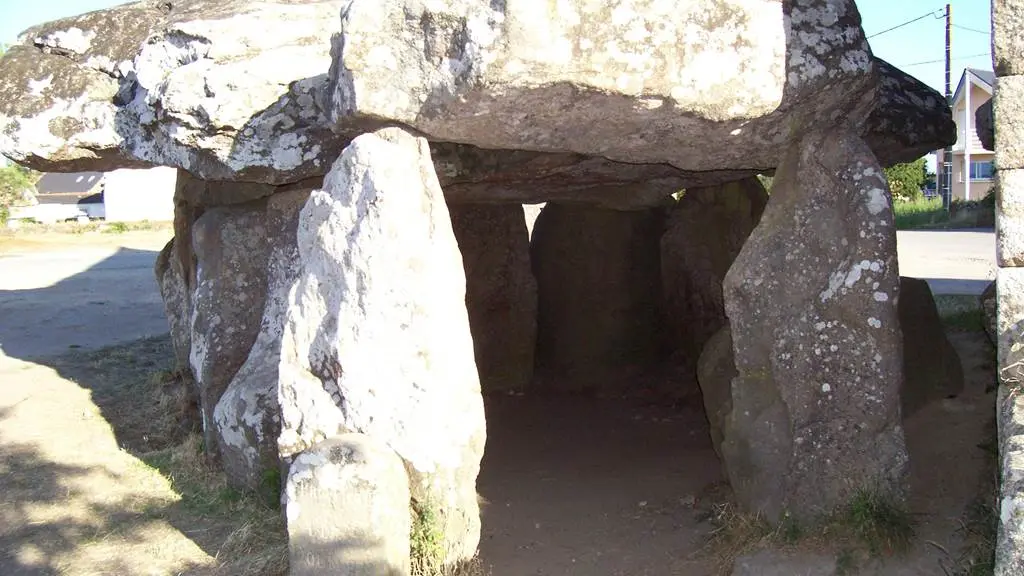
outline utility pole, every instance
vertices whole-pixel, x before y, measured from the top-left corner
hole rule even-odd
[[[951,40],[952,18],[951,4],[947,4],[945,11],[946,28],[945,33],[945,96],[947,105],[952,106],[951,77]],[[951,144],[943,150],[941,184],[943,207],[948,211],[951,202],[953,165],[952,158],[953,149]]]

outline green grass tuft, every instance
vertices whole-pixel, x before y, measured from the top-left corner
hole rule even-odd
[[[848,528],[856,538],[865,544],[873,555],[879,555],[906,551],[910,546],[914,538],[914,522],[908,510],[902,505],[876,492],[867,490],[859,490],[854,496],[839,516],[838,522]]]
[[[896,228],[900,230],[904,230],[932,226],[948,222],[949,214],[943,207],[941,199],[922,199],[914,201],[896,201],[893,205]]]

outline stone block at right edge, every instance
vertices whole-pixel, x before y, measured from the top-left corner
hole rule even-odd
[[[999,268],[997,275],[997,299],[998,303],[997,326],[998,355],[999,377],[1002,385],[1014,387],[1024,386],[1024,268]]]
[[[997,261],[999,266],[1006,267],[1017,267],[1024,266],[1024,169],[999,169],[996,174],[998,192],[997,197],[997,215],[996,219],[997,233]]]
[[[1018,74],[1024,74],[1024,0],[992,0],[993,43],[995,71],[998,76],[1004,76]]]
[[[1024,117],[1024,76],[1006,76],[998,78],[994,101],[994,125],[996,153],[996,164],[999,169],[1015,169],[1024,168],[1024,124],[1017,120]]]

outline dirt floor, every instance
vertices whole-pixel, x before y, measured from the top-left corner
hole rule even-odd
[[[223,479],[213,471],[195,472],[202,464],[195,442],[162,424],[175,407],[163,403],[160,386],[151,376],[167,369],[172,359],[166,336],[97,351],[87,350],[123,336],[124,315],[110,314],[108,327],[70,351],[64,342],[42,355],[0,355],[0,575],[41,574],[280,574],[282,537],[279,514],[223,486]],[[720,469],[707,437],[707,425],[698,407],[668,408],[634,401],[571,397],[499,396],[487,398],[489,437],[478,488],[484,501],[481,556],[491,575],[712,575],[721,568],[707,538],[717,527],[708,514],[710,505],[724,499]],[[857,573],[890,576],[968,574],[970,513],[992,480],[993,352],[982,332],[951,333],[967,374],[967,388],[960,397],[937,401],[913,416],[905,425],[911,456],[911,508],[918,525],[916,542],[906,555],[862,562]],[[26,324],[18,331],[0,332],[3,348],[15,350],[33,334],[54,334],[54,327]],[[159,311],[148,295],[122,291],[121,297]],[[17,288],[0,287],[0,303],[18,301]],[[159,247],[163,240],[152,236],[139,248]],[[125,238],[106,248],[127,248]],[[74,274],[104,274],[89,267]],[[76,285],[57,279],[58,287]],[[263,553],[259,562],[245,559]]]
[[[561,398],[501,397],[488,399],[489,439],[478,488],[488,502],[483,511],[484,532],[480,555],[495,575],[661,575],[700,576],[720,573],[711,549],[703,549],[716,525],[708,518],[708,506],[722,496],[714,484],[723,478],[708,436],[706,419],[697,408],[671,409],[616,400]],[[917,525],[917,538],[907,555],[860,560],[858,573],[892,576],[933,576],[966,564],[964,524],[993,464],[985,446],[994,417],[994,353],[982,332],[953,332],[950,337],[962,358],[967,378],[963,395],[935,402],[914,415],[904,424],[911,457],[911,512]]]

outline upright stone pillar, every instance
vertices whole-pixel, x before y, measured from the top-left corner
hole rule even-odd
[[[883,171],[867,145],[853,132],[838,126],[807,135],[793,144],[776,173],[768,206],[761,220],[728,273],[724,283],[725,308],[731,324],[737,372],[732,384],[732,408],[724,424],[722,453],[731,483],[741,504],[776,521],[786,512],[801,521],[810,521],[844,503],[858,490],[867,489],[898,500],[904,497],[908,459],[901,424],[899,390],[902,374],[902,345],[896,305],[899,280],[891,199]]]
[[[537,327],[537,286],[530,266],[529,235],[522,205],[516,203],[494,204],[473,204],[462,203],[449,205],[453,230],[461,252],[466,274],[466,302],[482,389],[485,393],[522,390],[529,386],[533,375]]]
[[[997,334],[999,387],[997,416],[1002,481],[995,572],[997,576],[1024,574],[1024,397],[1021,393],[1024,385],[1024,0],[992,0],[995,73],[997,77],[993,113],[998,188],[996,213],[997,235]]]
[[[324,181],[323,190],[314,191],[300,214],[297,234],[298,258],[295,284],[268,297],[288,299],[281,344],[278,397],[281,412],[280,455],[288,462],[320,442],[340,434],[358,433],[394,452],[403,460],[419,528],[439,537],[433,562],[452,566],[475,555],[481,532],[476,486],[486,436],[484,414],[465,299],[465,272],[447,208],[432,164],[427,142],[394,127],[357,137],[343,152]]]

